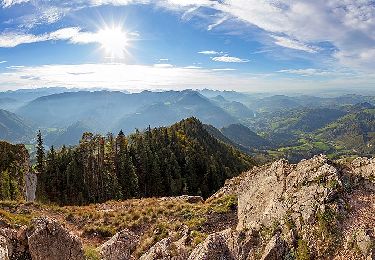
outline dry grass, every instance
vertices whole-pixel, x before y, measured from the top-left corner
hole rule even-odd
[[[192,246],[202,241],[208,233],[219,231],[222,226],[235,225],[232,220],[236,218],[237,199],[231,196],[216,199],[209,202],[192,204],[178,198],[155,198],[135,199],[123,201],[111,201],[101,204],[96,204],[85,206],[71,206],[61,207],[54,205],[44,205],[35,203],[13,202],[0,202],[0,219],[4,222],[11,226],[17,227],[19,225],[30,225],[31,219],[40,216],[48,216],[56,219],[71,231],[80,237],[88,250],[88,253],[93,253],[91,249],[106,241],[117,232],[126,228],[131,230],[140,236],[142,241],[138,248],[137,253],[139,255],[160,240],[168,236],[174,236],[176,239],[182,236],[186,226],[189,228],[190,232]]]

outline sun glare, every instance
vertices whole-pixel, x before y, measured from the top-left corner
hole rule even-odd
[[[107,27],[102,29],[98,31],[99,42],[100,42],[102,48],[105,52],[111,59],[118,58],[124,58],[125,53],[126,53],[129,41],[127,34],[120,26],[116,26],[112,27]]]

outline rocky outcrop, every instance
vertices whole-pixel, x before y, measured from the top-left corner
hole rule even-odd
[[[282,222],[286,217],[290,217],[296,222],[314,223],[315,219],[315,215],[318,209],[321,205],[330,201],[335,197],[338,188],[342,185],[339,176],[339,172],[325,156],[317,156],[310,160],[305,160],[296,165],[290,165],[286,160],[281,160],[274,163],[268,168],[260,173],[249,175],[246,179],[246,184],[244,190],[239,194],[238,201],[238,217],[239,221],[238,228],[240,230],[244,228],[259,228],[263,226],[269,226],[276,222]]]
[[[70,233],[57,222],[51,219],[47,218],[41,218],[34,220],[34,226],[35,228],[28,237],[29,250],[33,260],[83,260],[85,259],[83,251],[81,242],[78,237]]]
[[[136,248],[139,242],[139,237],[129,230],[125,229],[117,233],[108,241],[98,248],[101,256],[103,260],[126,260],[133,259],[132,254]]]

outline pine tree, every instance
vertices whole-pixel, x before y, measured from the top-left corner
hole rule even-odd
[[[44,162],[45,154],[42,135],[40,130],[39,130],[37,135],[36,154],[36,158],[37,162],[36,165],[36,169],[40,175],[44,173],[45,166]]]

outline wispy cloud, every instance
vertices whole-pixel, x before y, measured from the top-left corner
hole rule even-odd
[[[288,38],[284,37],[276,36],[271,36],[276,40],[274,43],[280,46],[287,48],[303,51],[311,53],[315,53],[318,52],[319,48],[311,46],[310,46],[302,42]]]
[[[352,76],[356,75],[352,72],[340,70],[342,71],[340,71],[326,70],[314,68],[307,68],[305,69],[287,69],[276,71],[279,73],[284,73],[301,76],[308,77],[318,76],[335,77]]]
[[[160,64],[154,64],[153,66],[157,68],[172,68],[175,67],[171,64],[163,63],[165,64],[158,63]]]
[[[211,57],[212,61],[218,62],[235,63],[246,63],[250,61],[247,59],[243,59],[236,57],[225,55],[223,56]]]
[[[7,63],[7,61],[3,60],[1,62],[0,60],[0,64]]]
[[[199,51],[198,54],[209,55],[217,55],[222,53],[217,51],[211,50],[206,50],[204,51]]]
[[[10,6],[18,4],[22,3],[29,2],[29,0],[3,0],[2,2],[2,6],[5,8],[12,7]]]
[[[237,69],[229,68],[214,68],[216,69],[212,69],[212,71],[234,71]]]

